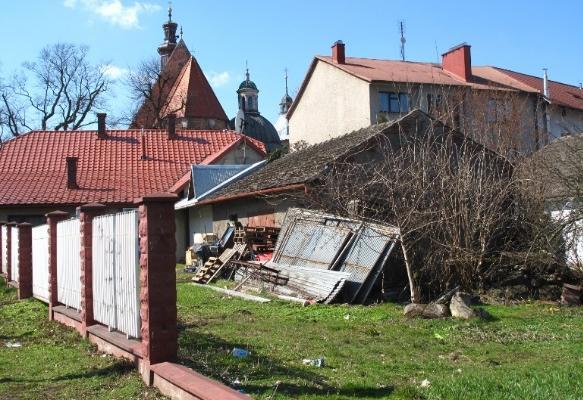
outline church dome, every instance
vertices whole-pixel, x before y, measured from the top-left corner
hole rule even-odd
[[[257,91],[258,91],[256,84],[252,81],[248,79],[245,79],[239,86],[239,90],[251,89]]]
[[[245,135],[263,142],[266,146],[268,151],[271,151],[277,148],[281,145],[279,134],[271,122],[259,114],[251,113],[245,113],[245,121],[243,129],[241,133],[245,134]],[[230,122],[231,128],[236,130],[235,123],[235,117]]]

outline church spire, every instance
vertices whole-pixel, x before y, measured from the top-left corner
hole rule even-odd
[[[288,92],[288,71],[286,67],[285,72],[285,94],[282,99],[279,105],[280,105],[280,114],[287,114],[291,106],[293,101],[291,97]]]
[[[161,68],[163,69],[169,57],[176,46],[178,37],[176,33],[178,25],[177,23],[172,21],[172,4],[169,0],[168,13],[168,20],[163,26],[164,36],[164,40],[162,44],[158,47],[158,52],[161,58]]]

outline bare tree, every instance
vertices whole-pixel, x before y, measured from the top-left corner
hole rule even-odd
[[[516,266],[539,272],[548,266],[559,264],[557,241],[549,240],[546,229],[549,225],[543,210],[522,191],[521,179],[514,176],[512,165],[504,158],[468,137],[437,124],[399,126],[399,134],[377,137],[374,142],[333,163],[319,180],[320,184],[309,191],[311,206],[341,214],[354,216],[356,203],[358,216],[366,220],[394,225],[401,230],[401,249],[413,302],[434,297],[447,289],[458,285],[468,289],[483,288],[513,275]]]
[[[16,76],[2,96],[9,123],[8,127],[13,135],[17,135],[24,130],[38,129],[45,130],[72,130],[79,129],[94,122],[88,118],[92,111],[100,110],[105,104],[105,95],[110,83],[102,66],[91,64],[88,59],[88,47],[65,43],[58,43],[43,48],[36,61],[24,63],[24,71]]]
[[[172,103],[169,98],[176,78],[176,72],[170,68],[161,68],[160,61],[156,57],[148,60],[141,62],[137,68],[129,73],[127,82],[131,97],[135,104],[133,115],[129,118],[131,122],[131,126],[137,128],[150,128],[163,126],[163,122],[166,115],[179,112],[184,109],[186,102],[186,93],[176,93]]]

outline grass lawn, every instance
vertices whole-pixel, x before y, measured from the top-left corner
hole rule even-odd
[[[178,312],[180,324],[179,354],[181,362],[205,374],[229,384],[238,379],[243,390],[257,398],[267,399],[277,387],[274,399],[385,399],[583,399],[583,308],[559,308],[551,304],[527,303],[516,306],[485,306],[492,315],[491,321],[425,320],[408,320],[403,317],[401,306],[390,304],[370,306],[317,305],[305,307],[280,301],[262,304],[229,297],[211,290],[184,283],[178,283]],[[327,365],[323,368],[303,365],[302,359],[324,357]],[[238,359],[229,354],[234,347],[243,347],[253,352],[248,358]],[[431,383],[427,388],[420,385],[425,379]]]
[[[58,323],[48,321],[48,310],[46,305],[36,300],[16,301],[16,290],[6,288],[4,280],[0,280],[0,399],[105,399],[153,399],[162,398],[155,389],[148,388],[143,384],[139,375],[132,365],[109,356],[104,356],[96,352],[96,348],[80,337],[77,332]],[[22,347],[6,347],[14,343],[19,343]]]

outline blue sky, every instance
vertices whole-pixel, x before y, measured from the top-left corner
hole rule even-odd
[[[184,39],[204,70],[228,115],[235,116],[237,104],[235,91],[244,76],[245,61],[248,60],[252,78],[260,89],[260,112],[272,121],[277,118],[278,104],[284,92],[284,69],[288,67],[292,94],[296,93],[314,54],[330,54],[330,45],[340,38],[346,43],[347,56],[393,59],[399,59],[399,21],[406,21],[406,59],[413,61],[438,61],[438,56],[450,47],[464,41],[472,45],[472,65],[494,65],[540,76],[542,67],[548,67],[550,79],[577,85],[583,81],[583,1],[478,1],[312,0],[277,1],[273,0],[241,1],[173,0],[174,20],[183,26]],[[8,76],[25,61],[34,59],[43,46],[60,41],[67,41],[89,45],[92,59],[113,65],[112,70],[120,75],[112,107],[121,108],[127,106],[127,97],[122,85],[124,72],[144,59],[157,55],[156,49],[162,40],[161,24],[166,20],[167,1],[158,0],[27,0],[29,1],[3,1],[0,28],[3,49],[0,58],[0,74]]]

